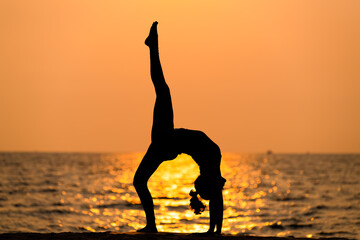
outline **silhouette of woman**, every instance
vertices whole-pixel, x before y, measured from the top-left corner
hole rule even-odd
[[[204,199],[209,200],[210,216],[210,227],[207,233],[213,233],[216,226],[216,233],[221,233],[223,217],[223,202],[222,189],[226,180],[222,178],[220,169],[221,155],[219,147],[201,131],[185,129],[174,129],[172,101],[169,88],[165,81],[160,62],[158,48],[157,22],[154,22],[151,27],[149,35],[145,41],[150,50],[150,58],[151,78],[155,87],[156,97],[153,116],[153,123],[151,137],[151,143],[135,174],[133,183],[140,199],[146,215],[147,225],[142,229],[137,232],[157,232],[155,221],[154,208],[152,197],[147,186],[147,183],[149,179],[163,161],[175,159],[178,154],[185,153],[191,156],[199,166],[200,171],[200,175],[195,182],[195,188],[197,192],[192,192],[189,194],[193,197],[191,200],[191,206],[197,214],[204,210],[204,206],[196,197],[197,193]]]

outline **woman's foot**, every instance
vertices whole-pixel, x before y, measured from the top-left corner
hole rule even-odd
[[[158,45],[158,41],[157,26],[158,22],[156,21],[152,24],[149,35],[148,36],[145,41],[145,44],[149,47],[151,48],[156,47],[157,49]]]
[[[152,233],[156,233],[158,232],[156,227],[152,227],[146,226],[144,228],[137,230],[137,232],[141,232]]]

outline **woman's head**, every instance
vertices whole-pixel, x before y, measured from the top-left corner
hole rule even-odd
[[[226,179],[220,176],[210,176],[212,175],[207,176],[203,175],[199,175],[197,179],[195,181],[195,187],[196,191],[201,197],[202,198],[206,200],[210,200],[214,195],[217,192],[222,190],[224,185],[226,181]]]
[[[218,192],[222,190],[224,185],[226,181],[225,178],[221,177],[209,176],[200,175],[195,181],[195,186],[196,192],[192,190],[190,193],[191,198],[190,201],[190,208],[195,211],[194,212],[195,214],[199,214],[205,210],[205,205],[199,200],[197,196],[198,194],[200,195],[202,199],[209,200]]]

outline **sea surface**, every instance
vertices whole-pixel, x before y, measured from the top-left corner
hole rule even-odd
[[[352,154],[345,155],[337,154],[230,154],[224,153],[222,161],[222,174],[227,180],[223,191],[225,208],[224,213],[223,233],[245,235],[310,237],[344,237],[360,240],[360,155]],[[134,231],[144,226],[145,217],[142,207],[132,184],[133,175],[144,153],[111,154],[77,153],[9,153],[1,152],[0,157],[0,233],[11,232],[51,232],[118,231],[123,232]],[[154,199],[156,219],[159,231],[174,232],[202,232],[208,230],[209,211],[197,216],[188,207],[190,198],[188,194],[193,187],[193,183],[199,173],[198,167],[189,155],[180,155],[177,159],[163,163],[149,181],[149,187]]]

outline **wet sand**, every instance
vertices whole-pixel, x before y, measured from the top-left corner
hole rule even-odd
[[[126,233],[110,232],[86,233],[81,233],[66,232],[62,233],[6,233],[0,234],[0,239],[3,240],[71,240],[183,240],[213,240],[217,239],[230,240],[286,240],[284,239],[293,240],[309,240],[309,238],[278,237],[267,237],[245,236],[241,235],[237,236],[233,235],[220,235],[198,234],[194,233],[190,234],[182,233],[144,233],[130,232]],[[339,240],[341,239],[345,240],[348,238],[311,238],[314,239],[335,239]]]

